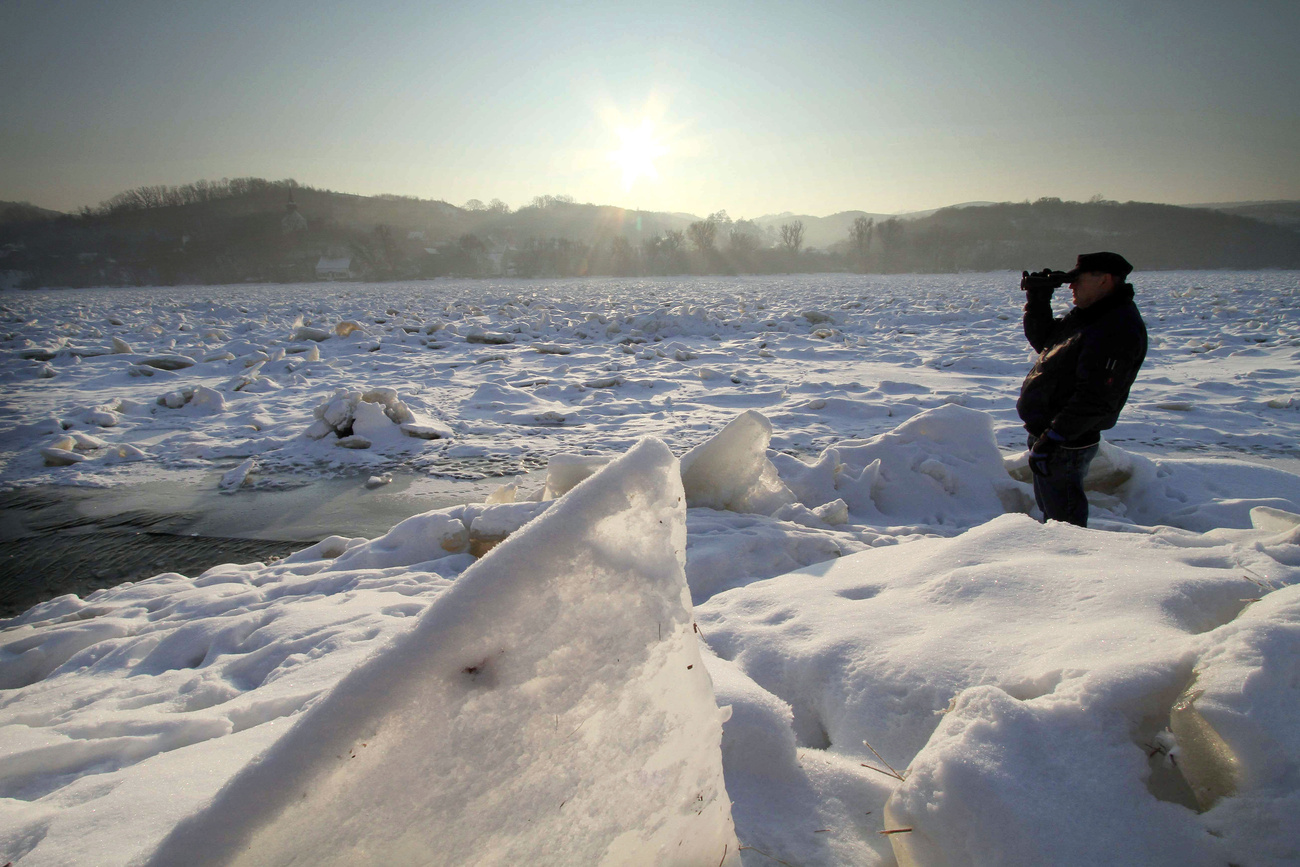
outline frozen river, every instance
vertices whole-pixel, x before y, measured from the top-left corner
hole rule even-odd
[[[24,864],[175,862],[177,852],[289,851],[356,860],[400,860],[398,845],[484,847],[532,864],[548,844],[592,854],[691,839],[713,862],[817,864],[889,864],[932,857],[1007,863],[1292,863],[1299,857],[1295,673],[1300,597],[1300,273],[1158,272],[1132,276],[1152,340],[1146,364],[1089,477],[1090,529],[1036,522],[1014,398],[1030,365],[1015,274],[333,284],[37,291],[0,293],[0,587],[21,587],[0,630],[0,859]]]
[[[0,296],[4,429],[0,447],[0,477],[7,483],[106,483],[173,470],[211,470],[252,457],[264,469],[323,475],[396,469],[473,478],[530,470],[561,451],[615,454],[649,433],[680,449],[697,443],[742,409],[757,409],[773,420],[775,448],[809,455],[841,439],[873,435],[928,407],[954,402],[990,413],[1003,448],[1020,447],[1014,399],[1031,357],[1019,325],[1021,297],[1012,274],[687,279],[329,284],[23,292]],[[1160,272],[1133,277],[1152,338],[1151,352],[1112,441],[1149,451],[1186,450],[1296,459],[1300,296],[1295,272]],[[338,437],[306,438],[317,411],[339,390],[392,389],[405,408],[440,439],[401,436],[360,449],[337,448]],[[72,450],[88,460],[69,467],[48,467],[38,449],[64,430],[92,435],[107,446]]]

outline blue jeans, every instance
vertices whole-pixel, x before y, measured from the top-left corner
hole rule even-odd
[[[1083,480],[1092,461],[1099,451],[1099,444],[1078,448],[1059,447],[1049,455],[1047,475],[1033,474],[1033,484],[1036,501],[1046,520],[1051,519],[1070,523],[1083,527],[1087,527],[1088,505],[1083,486]],[[1032,449],[1037,439],[1032,434],[1028,438],[1028,447]]]

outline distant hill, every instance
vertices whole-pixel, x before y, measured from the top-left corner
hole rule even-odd
[[[138,187],[76,214],[61,214],[24,203],[0,203],[0,285],[57,286],[305,281],[329,278],[379,280],[461,276],[663,275],[689,273],[762,273],[802,271],[931,272],[1066,267],[1079,252],[1110,248],[1126,255],[1140,270],[1218,268],[1300,268],[1300,202],[1233,203],[1200,208],[1130,202],[971,203],[897,216],[850,210],[825,217],[783,214],[732,223],[722,212],[715,216],[714,246],[697,250],[688,227],[700,219],[690,214],[634,211],[546,196],[514,211],[504,206],[464,208],[441,201],[398,196],[362,196],[312,188],[295,182],[246,178],[173,187]],[[803,247],[797,250],[781,246],[780,226],[797,220],[804,224]],[[872,220],[867,246],[850,246],[849,229],[860,216]]]
[[[1191,205],[1186,207],[1216,210],[1221,212],[1243,216],[1293,229],[1300,229],[1300,201],[1280,200],[1270,201]]]
[[[860,211],[846,211],[824,217],[819,217],[808,215],[798,215],[788,212],[776,215],[765,215],[752,221],[767,230],[779,233],[780,226],[797,221],[802,222],[804,227],[804,244],[809,247],[825,249],[848,238],[850,228],[856,218],[863,216],[881,222],[896,215],[883,214]]]
[[[869,270],[950,272],[1061,267],[1072,263],[1078,253],[1105,249],[1120,252],[1140,270],[1300,268],[1300,232],[1245,216],[1218,210],[1136,202],[1069,202],[1048,198],[1032,202],[941,209],[922,220],[876,224],[874,242],[863,266]],[[836,247],[848,253],[848,239]]]
[[[144,187],[128,191],[72,216],[23,205],[13,208],[14,219],[0,223],[0,271],[27,285],[155,284],[317,280],[317,264],[322,259],[348,263],[334,270],[349,277],[372,279],[415,279],[453,274],[471,276],[522,272],[509,266],[506,253],[526,247],[535,250],[564,241],[564,269],[590,274],[594,251],[620,237],[630,249],[671,230],[681,231],[695,219],[689,215],[644,212],[577,203],[563,197],[539,197],[533,204],[514,211],[505,208],[469,210],[441,201],[398,196],[363,196],[307,187],[294,182],[247,178],[178,187]],[[628,255],[619,255],[626,271]]]
[[[618,207],[576,203],[561,200],[547,202],[541,206],[526,206],[512,212],[484,215],[480,212],[468,212],[463,225],[465,231],[518,245],[532,239],[563,238],[590,243],[621,237],[635,244],[669,230],[682,230],[697,218],[690,215],[627,210]]]
[[[782,225],[798,220],[804,224],[804,242],[806,246],[824,249],[845,241],[855,220],[859,217],[865,217],[879,223],[891,219],[906,221],[920,220],[932,215],[941,209],[932,209],[919,211],[890,214],[861,211],[846,211],[823,217],[807,215],[797,215],[790,212],[774,215],[766,215],[752,220],[758,225],[775,233],[773,237],[779,237],[779,230]],[[990,202],[970,202],[947,206],[951,208],[977,207],[994,204]]]
[[[20,202],[0,201],[0,225],[14,224],[51,219],[64,215],[62,213],[38,207],[28,202]]]

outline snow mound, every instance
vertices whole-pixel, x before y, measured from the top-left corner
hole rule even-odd
[[[424,863],[432,857],[443,863],[511,864],[556,861],[590,864],[739,864],[720,752],[722,720],[697,644],[684,574],[685,508],[676,460],[662,443],[647,439],[580,486],[470,569],[427,610],[416,626],[344,679],[277,743],[230,782],[208,808],[178,827],[155,853],[151,864]]]
[[[352,548],[336,558],[332,569],[379,569],[397,566],[407,566],[466,552],[469,548],[469,530],[463,522],[454,515],[443,512],[430,512],[413,516],[400,522],[380,537]]]
[[[1271,467],[1212,458],[1154,461],[1107,446],[1102,452],[1115,467],[1111,480],[1115,495],[1125,504],[1127,518],[1145,525],[1165,524],[1197,532],[1205,532],[1220,528],[1251,528],[1258,508],[1274,513],[1300,513],[1300,491],[1294,474]]]
[[[220,393],[210,388],[202,386],[186,386],[179,389],[165,393],[157,398],[157,404],[172,409],[187,408],[194,412],[204,414],[215,414],[223,412],[227,409],[226,401]]]
[[[1263,596],[1250,574],[1263,575],[1270,586],[1300,582],[1299,527],[1283,530],[1099,532],[1009,513],[952,539],[924,539],[865,551],[715,595],[696,608],[698,622],[716,656],[788,706],[802,766],[851,765],[832,776],[847,782],[863,763],[887,772],[862,771],[878,783],[891,781],[883,761],[904,774],[887,802],[883,826],[901,864],[1141,864],[1284,863],[1300,842],[1287,819],[1299,802],[1300,743],[1294,732],[1300,617],[1297,590],[1289,586]],[[764,771],[726,746],[728,783],[740,838],[747,843],[760,834],[787,860],[804,845],[764,829],[765,817],[800,808],[800,795],[751,789]],[[1180,769],[1207,751],[1179,733],[1178,707],[1189,702],[1233,759],[1215,809],[1198,816],[1194,772]],[[733,678],[718,680],[746,740],[765,730],[769,750],[777,748],[769,702],[756,708]],[[1269,857],[1245,858],[1251,846],[1237,838],[1251,835],[1270,846]],[[857,807],[881,817],[883,801],[864,797]]]
[[[317,440],[334,435],[341,446],[356,448],[368,448],[374,445],[383,446],[402,445],[406,438],[427,440],[448,438],[451,431],[440,425],[432,424],[418,418],[392,388],[376,388],[364,392],[356,390],[337,389],[330,398],[317,405],[314,411],[315,421],[304,433],[310,439]]]
[[[1008,512],[1030,512],[1034,505],[1031,487],[1009,476],[994,436],[992,416],[950,403],[921,413],[888,432],[865,441],[845,441],[824,453],[819,464],[836,463],[833,494],[845,500],[851,511],[872,523],[921,524],[939,527],[969,527]]]
[[[1297,691],[1300,686],[1300,585],[1277,590],[1248,607],[1237,620],[1219,630],[1199,660],[1196,679],[1175,706],[1171,726],[1178,743],[1178,760],[1202,807],[1215,807],[1205,815],[1243,863],[1295,863],[1300,860],[1300,834],[1278,835],[1279,828],[1292,827],[1300,805],[1300,792],[1294,782],[1300,778],[1300,727],[1296,726]]]
[[[581,424],[585,420],[586,410],[561,401],[549,400],[525,389],[502,383],[489,382],[479,386],[462,407],[463,415],[474,418],[487,418],[501,424],[521,426],[556,426]]]
[[[944,718],[931,746],[913,762],[909,776],[886,805],[884,821],[900,865],[923,867],[957,864],[1041,865],[1089,865],[1118,862],[1148,865],[1222,865],[1231,861],[1186,807],[1155,799],[1141,783],[1149,762],[1116,718],[1112,707],[1099,714],[1084,689],[1041,702],[1022,702],[995,686],[981,686],[964,692]],[[1059,821],[1064,814],[1078,821]]]
[[[388,388],[378,388],[363,392],[357,390],[337,389],[329,398],[318,405],[313,412],[315,418],[325,426],[320,436],[333,432],[345,437],[349,434],[363,404],[370,404],[379,410],[394,425],[415,420],[409,409],[399,398],[396,390]]]

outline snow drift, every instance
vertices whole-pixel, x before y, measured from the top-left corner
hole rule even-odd
[[[877,782],[888,782],[890,766],[901,775],[884,807],[867,786],[857,791],[854,814],[881,813],[900,864],[1095,864],[1126,858],[1141,864],[1223,864],[1249,852],[1266,854],[1248,864],[1295,857],[1300,838],[1278,830],[1296,802],[1297,745],[1285,716],[1296,713],[1295,656],[1300,619],[1295,587],[1281,587],[1252,604],[1262,587],[1300,581],[1294,561],[1300,530],[1273,513],[1263,529],[1105,533],[1008,514],[951,539],[930,539],[870,550],[719,594],[697,607],[698,621],[730,675],[718,680],[747,741],[763,716],[769,752],[792,726],[803,768],[849,760],[830,775],[847,788],[862,763],[878,769]],[[740,837],[802,863],[822,859],[808,841],[775,833],[760,817],[806,808],[799,789],[820,789],[823,804],[830,786],[807,771],[782,784],[784,802],[743,782],[760,771],[737,758],[726,732],[723,746]],[[1213,810],[1198,815],[1193,771],[1223,760],[1179,730],[1178,708],[1189,702],[1232,766],[1232,788]],[[788,723],[772,715],[768,693],[792,709]],[[792,758],[763,760],[763,767],[789,767]],[[828,861],[867,860],[861,851]],[[848,816],[823,815],[824,828]]]

